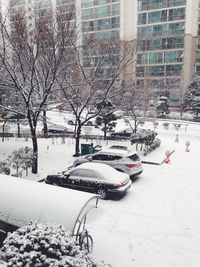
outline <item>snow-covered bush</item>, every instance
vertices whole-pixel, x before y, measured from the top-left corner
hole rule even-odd
[[[3,246],[0,251],[0,260],[6,262],[8,267],[18,266],[39,267],[59,267],[103,267],[110,266],[103,262],[99,262],[93,257],[85,251],[81,250],[70,234],[66,233],[62,226],[49,224],[47,225],[35,222],[31,222],[26,226],[22,227],[12,233],[9,233],[7,237],[4,242]]]
[[[143,155],[145,156],[150,153],[150,152],[154,150],[158,147],[160,146],[161,142],[161,140],[157,138],[155,138],[150,146],[145,147],[143,151]]]
[[[23,171],[21,170],[26,170],[26,175],[28,175],[28,169],[32,167],[32,163],[34,158],[33,149],[27,146],[23,148],[19,148],[18,150],[13,151],[11,155],[9,157],[10,166],[16,170],[16,175],[17,177],[19,173]]]
[[[8,175],[10,174],[10,169],[8,161],[7,160],[5,161],[0,161],[0,173]]]
[[[136,144],[136,150],[138,150],[138,145],[141,144],[141,146],[140,150],[142,150],[142,145],[144,144],[146,148],[146,146],[150,146],[153,142],[155,138],[157,135],[157,133],[148,129],[149,130],[143,129],[139,129],[136,133],[132,134],[130,140],[132,145],[135,144]]]

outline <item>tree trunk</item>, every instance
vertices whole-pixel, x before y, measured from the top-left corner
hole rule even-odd
[[[17,135],[19,139],[20,137],[20,126],[19,119],[17,119]]]
[[[38,170],[38,147],[37,140],[36,131],[37,130],[33,129],[31,131],[31,136],[33,148],[33,154],[34,154],[32,166],[32,173],[37,174]]]
[[[107,123],[104,123],[104,130],[103,128],[104,136],[104,140],[106,140],[107,136]]]
[[[80,156],[80,139],[81,131],[81,127],[82,126],[78,125],[76,133],[76,135],[75,142],[76,140],[75,145],[75,155],[73,156]]]
[[[43,134],[44,138],[47,138],[48,136],[48,130],[47,123],[46,110],[43,110]]]
[[[5,125],[7,121],[5,120],[2,127],[2,142],[4,142],[5,134]]]

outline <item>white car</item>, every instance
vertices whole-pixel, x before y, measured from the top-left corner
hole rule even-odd
[[[64,119],[67,124],[70,125],[75,125],[76,123],[76,119],[75,115],[71,114],[66,114],[68,115],[65,115]],[[85,125],[88,126],[95,126],[96,122],[95,124],[95,118],[93,119],[91,119],[87,121]],[[83,117],[81,117],[82,122],[84,120],[86,119]]]

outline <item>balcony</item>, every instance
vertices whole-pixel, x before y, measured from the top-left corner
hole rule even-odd
[[[138,4],[138,12],[149,10],[152,10],[165,8],[169,7],[182,6],[186,5],[186,0],[166,0],[161,2],[155,3],[147,3],[151,1],[146,1],[146,3]]]

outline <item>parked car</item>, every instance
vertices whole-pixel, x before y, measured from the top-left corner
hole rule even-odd
[[[133,133],[132,129],[131,128],[127,128],[127,129],[119,131],[115,131],[113,134],[112,132],[110,136],[117,139],[129,139]]]
[[[65,115],[64,119],[67,124],[70,125],[75,125],[76,123],[76,119],[75,115],[71,114],[65,114]],[[89,120],[84,124],[87,126],[95,126],[96,124],[96,120],[97,119],[93,118]],[[84,121],[85,119],[86,118],[82,116],[81,119],[81,121]]]
[[[46,183],[56,185],[73,189],[95,193],[99,195],[104,199],[109,198],[107,197],[113,198],[117,196],[123,196],[127,191],[130,187],[132,182],[127,174],[122,173],[107,165],[102,163],[92,163],[88,162],[90,163],[85,163],[61,173],[54,175],[48,175],[45,180]]]
[[[74,167],[86,162],[91,162],[104,163],[109,165],[117,170],[125,173],[129,175],[132,180],[134,180],[136,176],[137,176],[142,173],[143,170],[142,163],[137,153],[129,150],[118,148],[115,146],[117,148],[111,148],[106,150],[102,150],[92,155],[85,155],[78,158],[74,161],[73,165]]]
[[[74,132],[70,129],[64,126],[60,125],[53,124],[49,124],[48,127],[48,131],[49,133],[58,134],[70,134]]]

